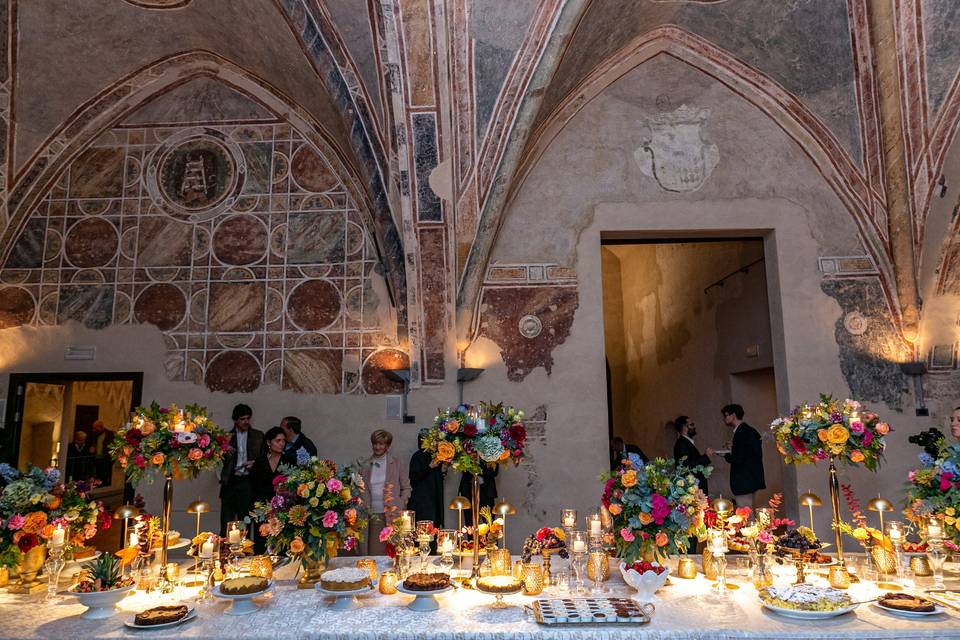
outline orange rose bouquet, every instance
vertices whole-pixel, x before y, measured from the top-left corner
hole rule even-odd
[[[131,422],[121,428],[111,446],[111,456],[125,469],[128,481],[135,485],[146,476],[152,480],[151,471],[180,478],[195,478],[203,471],[219,468],[224,454],[229,449],[229,436],[208,418],[206,410],[198,405],[186,405],[182,410],[173,405],[168,408],[161,408],[155,400],[149,407],[138,407],[134,412]]]
[[[853,465],[861,464],[872,472],[877,470],[883,457],[885,448],[885,437],[891,430],[889,424],[881,421],[878,415],[865,409],[859,402],[852,400],[838,401],[827,395],[822,395],[818,403],[799,406],[788,416],[777,418],[771,425],[778,449],[788,464],[807,464],[832,458]]]
[[[629,461],[624,461],[616,471],[603,476],[606,482],[601,500],[612,516],[618,556],[624,558],[628,564],[645,557],[657,556],[662,557],[672,554],[686,552],[689,538],[704,533],[703,513],[706,506],[706,497],[700,490],[695,474],[709,475],[713,467],[697,467],[690,469],[673,461],[659,458],[637,468]]]

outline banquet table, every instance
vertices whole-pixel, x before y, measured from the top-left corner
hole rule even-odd
[[[413,596],[372,594],[359,598],[356,610],[331,611],[330,601],[314,590],[297,590],[292,565],[277,570],[272,592],[256,600],[261,609],[247,616],[230,616],[223,614],[229,603],[219,600],[198,606],[198,617],[173,628],[140,631],[123,626],[133,612],[158,604],[157,597],[138,593],[125,598],[114,617],[104,620],[83,620],[79,616],[83,609],[72,596],[47,605],[42,594],[29,596],[0,593],[0,638],[50,638],[76,640],[87,638],[200,638],[242,640],[266,639],[383,640],[545,639],[598,640],[627,638],[682,639],[744,638],[755,639],[809,638],[960,638],[960,612],[949,610],[942,615],[919,619],[900,618],[869,604],[862,604],[852,613],[826,620],[809,621],[784,618],[763,609],[751,584],[739,581],[742,587],[723,596],[714,595],[710,583],[701,575],[695,580],[674,579],[656,595],[656,610],[648,624],[543,626],[536,623],[525,607],[534,599],[523,595],[507,596],[508,609],[491,609],[494,597],[461,588],[439,596],[440,610],[421,614],[405,608]],[[629,597],[631,592],[614,569],[609,595]],[[332,566],[352,564],[357,558],[337,558]],[[947,583],[947,588],[960,588],[960,582],[954,575]],[[379,557],[378,564],[385,567],[388,561]],[[578,597],[566,593],[559,597]]]

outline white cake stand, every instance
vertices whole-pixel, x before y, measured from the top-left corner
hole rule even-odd
[[[375,591],[374,587],[370,586],[358,589],[347,591],[330,591],[322,588],[320,583],[317,583],[315,588],[321,595],[333,597],[334,601],[329,608],[336,611],[342,611],[356,608],[358,604],[356,596],[365,595]]]
[[[233,595],[234,594],[223,594],[220,590],[220,585],[215,586],[211,594],[215,597],[227,600],[231,602],[231,606],[224,612],[227,615],[239,616],[253,613],[259,609],[259,605],[254,603],[252,599],[265,595],[272,588],[273,582],[270,581],[266,589],[262,591],[254,593]]]
[[[427,612],[439,609],[439,603],[434,596],[453,590],[453,586],[448,586],[443,589],[431,591],[417,591],[406,589],[401,582],[397,586],[397,590],[402,593],[415,596],[415,599],[407,606],[409,610],[420,612]]]

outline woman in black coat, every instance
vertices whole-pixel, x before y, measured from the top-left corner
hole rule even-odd
[[[266,450],[255,460],[251,470],[252,494],[255,502],[268,502],[275,494],[273,480],[278,474],[279,465],[296,465],[296,459],[295,454],[283,452],[287,442],[284,431],[279,427],[274,427],[267,431],[264,438]],[[266,540],[258,533],[256,523],[253,532],[254,548],[256,553],[263,554],[266,549]]]
[[[416,520],[431,520],[437,528],[443,528],[444,517],[443,489],[445,472],[441,465],[432,465],[432,456],[419,449],[411,457],[409,468],[409,476],[411,487],[411,494],[406,508],[414,511],[416,515]]]

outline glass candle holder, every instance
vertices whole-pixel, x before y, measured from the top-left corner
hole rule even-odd
[[[371,584],[376,584],[378,577],[378,573],[376,561],[371,558],[362,558],[357,560],[355,565],[357,568],[366,569],[370,576]]]
[[[571,557],[571,565],[574,573],[575,587],[577,593],[583,593],[586,591],[584,584],[585,563],[588,550],[588,539],[589,537],[587,531],[573,531],[568,539],[568,547]]]
[[[890,521],[887,526],[887,534],[894,548],[895,556],[895,567],[898,580],[902,580],[904,576],[903,574],[902,547],[905,536],[902,524],[898,521]]]
[[[230,553],[230,561],[228,567],[228,574],[232,577],[239,575],[242,546],[242,542],[244,535],[245,527],[243,521],[232,521],[227,524],[226,532],[227,531],[226,541],[229,547]]]
[[[586,520],[587,531],[591,540],[596,539],[600,539],[602,535],[603,529],[601,517],[599,513],[587,515]]]
[[[561,527],[566,530],[572,530],[576,526],[577,518],[577,513],[576,509],[563,509],[561,513]]]
[[[523,563],[523,594],[531,596],[541,595],[544,587],[544,577],[542,567],[539,563]]]
[[[392,571],[385,571],[380,575],[379,586],[379,593],[386,595],[391,595],[397,593],[397,586],[398,578],[396,572]]]
[[[402,533],[409,533],[413,531],[415,520],[415,512],[411,510],[400,511],[399,519],[400,521],[400,528]]]

